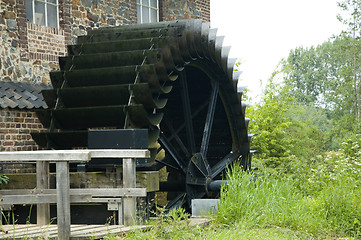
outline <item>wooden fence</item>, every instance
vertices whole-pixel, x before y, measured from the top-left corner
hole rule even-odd
[[[50,220],[50,212],[49,203],[57,203],[57,213],[58,239],[70,239],[70,203],[108,202],[113,201],[118,204],[119,217],[118,222],[127,226],[134,224],[136,211],[136,201],[135,197],[142,197],[146,196],[146,188],[136,188],[136,158],[149,158],[150,154],[148,150],[140,150],[98,149],[96,150],[52,150],[30,151],[8,152],[0,152],[0,163],[17,161],[24,162],[35,162],[37,166],[37,189],[31,189],[0,190],[0,205],[19,204],[37,204],[37,225],[44,225],[49,224]],[[69,178],[69,163],[89,162],[91,158],[123,158],[123,188],[96,188],[70,189]],[[56,189],[49,189],[49,163],[56,163]]]

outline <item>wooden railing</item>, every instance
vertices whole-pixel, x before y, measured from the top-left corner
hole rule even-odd
[[[140,150],[98,149],[96,150],[52,150],[30,151],[8,152],[0,152],[0,163],[17,161],[24,162],[35,162],[37,166],[37,189],[26,189],[0,190],[0,205],[19,204],[37,204],[37,225],[44,225],[49,224],[50,220],[50,212],[49,203],[57,203],[57,213],[58,239],[70,239],[70,203],[108,202],[113,200],[119,204],[118,213],[118,222],[127,226],[134,224],[136,213],[136,201],[135,197],[146,197],[146,188],[136,188],[136,158],[149,158],[150,155],[148,150]],[[75,162],[77,163],[90,161],[91,158],[123,158],[123,188],[96,188],[70,189],[69,170],[69,163]],[[49,163],[56,163],[56,189],[49,189]]]

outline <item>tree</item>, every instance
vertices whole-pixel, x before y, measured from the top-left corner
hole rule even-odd
[[[345,0],[339,3],[338,1],[338,6],[342,9],[344,13],[343,15],[339,14],[337,18],[349,28],[343,34],[352,39],[352,44],[350,50],[353,54],[351,55],[352,61],[348,68],[349,72],[353,76],[352,79],[353,93],[355,100],[354,105],[356,118],[360,121],[361,113],[361,68],[360,63],[361,35],[361,0]]]
[[[359,89],[361,85],[359,81],[361,77],[354,63],[355,56],[359,58],[360,53],[355,51],[354,47],[356,39],[348,37],[345,33],[341,35],[333,38],[316,47],[306,48],[301,47],[291,50],[287,60],[283,61],[280,72],[284,80],[285,87],[284,91],[289,95],[293,96],[295,104],[302,105],[310,110],[315,108],[319,112],[326,111],[328,122],[333,122],[333,126],[317,126],[321,129],[324,129],[323,133],[327,138],[328,146],[334,149],[340,146],[337,144],[342,138],[359,130],[361,104],[360,106],[360,93]]]
[[[323,135],[312,119],[307,108],[302,105],[294,104],[294,98],[288,94],[289,91],[281,84],[274,83],[273,79],[278,74],[274,74],[269,81],[261,101],[246,111],[248,116],[252,120],[249,127],[249,132],[257,134],[252,140],[252,148],[256,150],[260,153],[261,158],[284,158],[293,155],[302,158],[308,158],[320,153],[325,150]]]

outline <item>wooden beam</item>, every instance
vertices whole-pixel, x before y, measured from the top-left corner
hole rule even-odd
[[[135,188],[136,186],[136,165],[135,161],[137,161],[133,158],[124,158],[123,161],[123,187],[128,188]],[[123,206],[124,224],[126,226],[134,225],[136,220],[136,199],[133,197],[125,197],[123,202]],[[119,223],[121,221],[120,217],[119,219]]]
[[[114,180],[108,175],[104,172],[70,172],[70,185],[74,188],[114,188]],[[15,174],[6,174],[10,180],[7,184],[1,186],[1,190],[10,189],[33,189],[37,188],[36,183],[36,173],[17,173]],[[159,190],[159,171],[137,171],[136,174],[137,188],[146,188],[148,192],[154,192]],[[55,177],[55,173],[50,173],[50,188],[56,188],[55,184],[56,182]],[[123,187],[122,178],[121,181],[117,187]]]
[[[26,204],[24,205],[39,204],[50,203],[52,204],[57,203],[57,195],[55,194],[44,194],[28,195],[24,194],[26,195],[11,195],[1,196],[0,201],[1,201],[1,205],[5,204],[14,205],[21,205]],[[91,195],[71,195],[70,198],[70,202],[73,203],[86,203],[93,202],[92,199]],[[45,225],[49,224],[50,221],[43,224],[39,224],[39,221],[36,225]],[[96,202],[100,202],[98,201],[93,201]],[[104,201],[102,202],[106,202],[108,201]]]
[[[90,154],[92,159],[93,158],[150,158],[150,154],[149,150],[145,149],[93,149],[89,149]]]
[[[90,149],[88,150],[49,150],[27,151],[5,152],[0,152],[0,162],[25,161],[29,162],[44,161],[49,161],[53,162],[60,161],[88,161],[92,158],[149,158],[150,154],[149,150],[145,149],[93,149],[95,150]]]
[[[38,151],[28,151],[6,152],[0,152],[0,162],[23,161],[29,162],[46,161],[56,162],[57,161],[87,161],[91,160],[89,150],[40,150]]]
[[[89,195],[93,197],[146,197],[146,188],[78,188],[74,189],[69,189],[70,196],[77,195]],[[14,189],[12,190],[0,190],[0,200],[2,196],[13,195],[30,195],[28,196],[39,194],[56,194],[58,190],[54,189]]]
[[[36,163],[36,174],[37,172],[36,179],[36,183],[37,189],[49,189],[50,182],[49,173],[49,162],[43,161]],[[45,204],[38,204],[37,207],[37,224],[40,225],[47,225],[50,221],[50,205],[45,202],[43,203]]]
[[[70,239],[70,224],[71,226],[70,217],[70,195],[69,190],[70,186],[69,181],[69,162],[56,162],[56,180],[57,202],[57,214],[58,236],[58,240],[66,240]]]

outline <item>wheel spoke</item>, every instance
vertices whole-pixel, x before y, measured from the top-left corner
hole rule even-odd
[[[214,178],[221,172],[230,164],[234,161],[237,160],[240,155],[241,154],[239,154],[232,152],[231,152],[215,165],[212,167],[211,172],[211,176],[212,180]]]
[[[183,72],[180,75],[180,86],[182,101],[184,118],[185,120],[186,131],[188,146],[191,153],[192,154],[196,153],[195,152],[195,146],[194,133],[192,119],[191,108],[189,96],[188,92],[188,88],[187,79],[185,71],[181,71]]]
[[[171,164],[170,164],[168,159],[170,158],[166,158],[160,161],[159,160],[155,160],[157,163],[156,167],[155,165],[156,170],[159,170],[165,166],[166,166],[173,169],[177,170],[181,170],[178,167],[174,166]]]
[[[187,200],[186,198],[186,194],[187,193],[183,192],[178,195],[171,201],[167,204],[166,209],[170,210],[171,209],[175,209],[181,207],[185,204]]]
[[[214,81],[212,87],[212,91],[210,101],[208,106],[208,110],[205,123],[202,141],[201,144],[200,152],[205,158],[207,153],[212,128],[216,106],[218,95],[219,87],[219,83],[218,81]]]
[[[165,123],[168,129],[171,133],[171,137],[172,135],[174,139],[175,139],[179,146],[182,150],[188,159],[191,156],[188,150],[181,139],[180,138],[174,129],[171,123],[165,118],[165,119],[162,120],[165,122]]]
[[[192,113],[192,118],[196,117],[208,104],[208,101],[205,101],[203,104]],[[183,124],[181,124],[175,132],[177,134],[182,131],[185,126],[184,122]],[[170,140],[174,138],[173,134],[172,136],[169,137]]]
[[[179,155],[177,151],[174,148],[163,134],[162,131],[159,136],[159,142],[164,149],[171,155],[173,159],[178,165],[182,170],[185,175],[186,172],[186,167]]]
[[[186,183],[190,185],[201,186],[205,186],[206,184],[206,178],[194,178],[187,180],[187,182]]]
[[[211,174],[211,170],[208,162],[204,157],[204,156],[199,153],[198,153],[194,155],[191,160],[191,166],[193,166],[205,177],[209,176]]]

